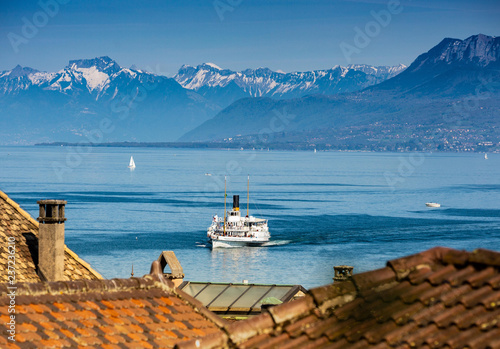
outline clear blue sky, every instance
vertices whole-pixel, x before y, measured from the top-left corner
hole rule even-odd
[[[287,72],[329,68],[335,65],[349,64],[339,45],[343,43],[359,49],[350,55],[350,63],[363,63],[377,65],[409,64],[421,53],[426,51],[446,37],[463,38],[480,33],[495,36],[500,35],[500,1],[496,0],[402,0],[398,8],[402,12],[392,14],[388,25],[371,26],[375,34],[366,45],[356,46],[354,40],[356,27],[363,31],[368,23],[375,21],[372,12],[388,11],[388,3],[398,0],[318,0],[267,0],[159,0],[132,1],[128,0],[60,0],[59,9],[50,8],[47,16],[39,3],[50,3],[58,0],[0,0],[0,70],[10,69],[19,64],[47,71],[57,71],[67,65],[69,60],[107,55],[126,67],[134,65],[172,76],[182,64],[196,65],[205,62],[212,62],[222,67],[235,70],[264,67]],[[26,21],[37,24],[36,33],[26,31]]]

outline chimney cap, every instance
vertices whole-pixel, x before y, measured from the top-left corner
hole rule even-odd
[[[344,265],[340,265],[338,266],[334,266],[334,269],[335,275],[333,279],[335,281],[344,281],[348,279],[353,276],[353,271],[354,267],[352,266]]]
[[[65,214],[65,206],[68,202],[64,200],[40,200],[36,202],[39,204],[39,217],[36,219],[41,223],[56,223],[60,224],[66,221]]]
[[[66,205],[67,203],[67,201],[65,200],[41,200],[37,201],[37,204],[42,205]]]

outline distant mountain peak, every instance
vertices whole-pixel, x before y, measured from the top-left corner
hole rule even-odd
[[[98,71],[103,72],[110,74],[113,74],[119,71],[121,68],[116,62],[107,56],[103,56],[101,57],[97,57],[92,59],[70,60],[67,68],[75,70],[82,68],[86,69],[89,68],[95,67]]]
[[[476,75],[475,71],[482,70],[497,70],[500,66],[500,37],[477,34],[463,40],[454,38],[445,38],[428,51],[418,56],[407,69],[400,74],[373,87],[374,90],[385,90],[396,89],[400,91],[411,91],[425,94],[438,89],[452,95],[458,90],[463,91],[469,91],[465,86],[471,86],[471,79],[474,80]],[[459,83],[460,79],[465,80]]]
[[[30,68],[31,67],[23,67],[18,64],[15,68],[12,69],[9,75],[10,78],[15,78],[24,76],[28,76],[31,74],[38,72],[38,70]]]
[[[445,38],[437,45],[418,57],[409,68],[408,72],[414,71],[441,64],[445,64],[449,66],[473,66],[482,68],[491,65],[498,65],[500,61],[500,37],[489,36],[482,34],[478,34],[469,37],[463,40],[452,38]]]
[[[204,66],[208,66],[215,69],[219,70],[223,70],[220,67],[213,63],[208,62],[203,64]]]

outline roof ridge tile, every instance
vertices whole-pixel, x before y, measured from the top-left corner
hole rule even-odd
[[[341,282],[336,282],[332,284],[320,287],[314,288],[308,291],[309,295],[311,295],[315,303],[320,309],[323,313],[328,309],[332,309],[350,302],[356,298],[357,291],[355,286],[351,280]]]
[[[397,274],[393,269],[389,267],[383,268],[372,271],[368,271],[363,273],[356,274],[351,277],[352,282],[354,283],[359,294],[365,291],[370,291],[381,286],[382,288],[386,285],[396,281]]]
[[[77,293],[92,293],[105,291],[114,293],[117,292],[129,290],[150,289],[159,287],[160,283],[147,276],[140,278],[118,279],[78,280],[68,280],[52,282],[24,283],[17,283],[16,295],[20,296],[25,295],[37,296],[38,295],[60,295],[65,294],[69,295]],[[9,290],[5,287],[0,287],[0,295],[7,294]],[[164,290],[171,291],[171,289],[163,287]]]
[[[245,321],[238,322],[230,324],[226,328],[226,332],[232,343],[237,344],[254,336],[261,333],[268,331],[274,327],[275,323],[271,314],[267,313],[263,313],[263,314],[250,318]],[[285,304],[291,304],[292,302]]]
[[[459,266],[463,266],[467,264],[468,264],[470,253],[464,250],[450,250],[443,255],[442,262],[445,264],[451,264]]]
[[[484,264],[486,265],[500,267],[500,253],[498,252],[493,251],[485,249],[477,249],[470,253],[469,260],[469,262],[480,264]]]
[[[300,318],[304,317],[309,314],[312,310],[316,308],[313,297],[310,295],[305,295],[305,296],[288,303],[285,303],[278,307],[272,307],[267,310],[271,315],[273,320],[277,325],[281,325],[295,318]]]
[[[411,271],[426,267],[427,268],[433,268],[431,267],[437,264],[442,264],[443,256],[450,251],[452,251],[451,249],[443,247],[436,247],[429,250],[408,256],[389,261],[387,262],[387,266],[392,268],[396,274],[399,281],[400,280],[406,278]]]

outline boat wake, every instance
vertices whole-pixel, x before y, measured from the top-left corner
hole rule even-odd
[[[262,245],[264,247],[280,246],[289,244],[293,241],[289,240],[279,240],[275,241],[270,241]]]

